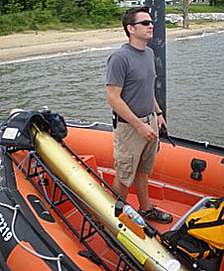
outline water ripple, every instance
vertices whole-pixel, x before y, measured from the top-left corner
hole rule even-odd
[[[24,108],[28,110],[40,110],[44,105],[48,105],[53,111],[58,112],[66,117],[72,117],[85,121],[92,121],[111,122],[111,110],[106,103],[106,89],[105,82],[107,57],[118,47],[106,47],[104,48],[92,48],[77,52],[71,52],[34,57],[15,61],[0,63],[0,76],[1,80],[0,89],[1,94],[0,103],[0,119],[4,119],[12,108]],[[206,141],[218,145],[224,145],[224,123],[223,119],[224,105],[223,101],[224,83],[223,71],[224,55],[224,32],[210,34],[198,37],[168,41],[167,50],[167,117],[170,133],[179,136],[200,141]]]

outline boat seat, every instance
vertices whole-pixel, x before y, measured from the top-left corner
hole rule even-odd
[[[200,200],[193,206],[192,206],[188,212],[187,211],[183,217],[179,220],[177,222],[172,228],[171,230],[176,230],[180,228],[185,222],[187,217],[192,213],[201,209],[202,209],[206,208],[205,204],[207,204],[205,203],[213,197],[206,196],[204,197]]]

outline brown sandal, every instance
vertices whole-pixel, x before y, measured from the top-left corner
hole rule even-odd
[[[151,219],[160,223],[171,223],[173,219],[172,215],[166,212],[164,212],[153,206],[152,209],[145,211],[144,211],[139,208],[138,213],[144,218],[148,220],[149,219]]]

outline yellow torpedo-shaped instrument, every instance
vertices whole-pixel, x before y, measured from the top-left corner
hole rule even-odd
[[[95,216],[123,245],[144,267],[147,270],[179,271],[188,270],[154,237],[150,237],[140,230],[136,230],[136,226],[133,225],[125,219],[123,214],[117,218],[115,215],[115,211],[116,199],[86,171],[83,168],[63,147],[46,132],[40,131],[38,127],[32,126],[32,133],[34,136],[34,147],[37,153],[50,169],[71,189],[80,197],[94,217]]]

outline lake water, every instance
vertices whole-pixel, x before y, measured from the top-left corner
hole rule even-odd
[[[65,117],[72,117],[78,120],[87,121],[111,122],[111,111],[106,102],[106,89],[105,85],[106,63],[108,56],[120,45],[112,45],[112,47],[87,50],[73,53],[50,56],[44,56],[12,62],[0,63],[0,121],[4,119],[12,108],[21,108],[29,110],[41,110],[43,106],[48,105],[54,112],[58,112]],[[169,39],[167,43],[167,118],[170,134],[189,139],[200,141],[208,141],[212,144],[224,146],[224,62],[224,32],[218,32],[178,39]]]

